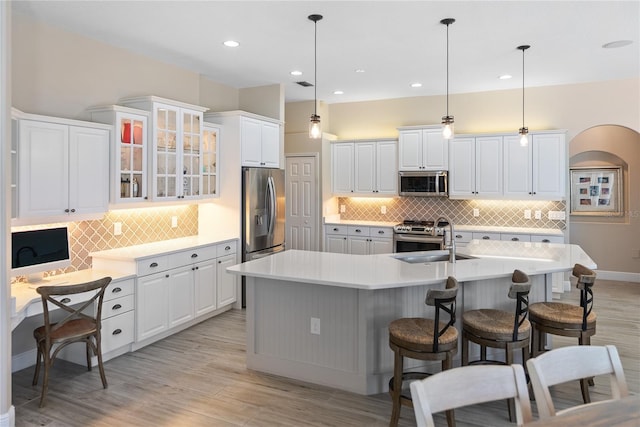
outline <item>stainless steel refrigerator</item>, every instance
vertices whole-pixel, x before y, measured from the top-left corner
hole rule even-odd
[[[243,213],[242,236],[243,245],[242,260],[248,261],[271,255],[285,249],[285,182],[284,170],[267,168],[251,168],[243,167],[242,188],[242,209]],[[243,278],[242,291],[242,305],[246,306],[244,280]]]

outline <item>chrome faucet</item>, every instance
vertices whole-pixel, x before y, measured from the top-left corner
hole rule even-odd
[[[456,261],[455,239],[454,232],[454,228],[452,222],[448,219],[444,217],[439,217],[436,221],[434,225],[434,230],[441,221],[447,222],[449,227],[449,245],[444,246],[446,250],[447,248],[449,252],[449,263],[455,263]],[[446,230],[443,238],[446,244],[446,237],[447,233]]]

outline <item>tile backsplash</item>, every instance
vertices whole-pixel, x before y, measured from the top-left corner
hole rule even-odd
[[[400,222],[405,219],[424,220],[435,220],[440,216],[445,216],[456,224],[488,226],[566,229],[566,220],[548,220],[548,211],[565,211],[567,204],[563,201],[523,201],[501,200],[454,200],[446,198],[411,197],[389,198],[355,198],[338,198],[338,204],[345,206],[345,212],[341,213],[341,219],[348,220],[358,220]],[[531,219],[524,219],[524,213],[526,209],[531,210]],[[534,219],[535,210],[541,210],[541,220]],[[474,209],[478,209],[479,216],[473,217]],[[382,207],[386,207],[386,214],[381,213]]]
[[[71,250],[71,266],[54,272],[48,274],[57,274],[91,268],[90,252],[123,247],[176,238],[198,235],[198,205],[184,205],[182,206],[172,206],[109,211],[102,219],[67,223]],[[54,227],[54,224],[33,226],[15,227],[14,230],[19,230]],[[114,226],[117,222],[121,223],[122,235],[114,236]],[[171,222],[175,215],[178,226],[173,229]]]

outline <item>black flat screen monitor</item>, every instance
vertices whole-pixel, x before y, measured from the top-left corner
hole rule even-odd
[[[12,259],[11,264],[12,276],[16,276],[25,275],[29,276],[29,281],[37,281],[42,279],[42,273],[48,271],[66,267],[70,265],[70,251],[67,226],[55,228],[12,232]]]

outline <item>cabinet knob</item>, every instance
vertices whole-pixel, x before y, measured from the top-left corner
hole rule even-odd
[[[121,304],[115,304],[112,308],[112,310],[117,310],[122,308]]]
[[[158,267],[158,263],[154,262],[150,264],[150,268],[153,268]]]
[[[145,198],[143,199],[148,200],[148,197],[146,196],[143,197]]]
[[[195,269],[196,270],[198,270],[200,268],[196,266]]]
[[[72,301],[71,300],[70,298],[63,298],[60,302],[64,304],[66,304]]]
[[[119,327],[118,329],[115,329],[112,333],[112,335],[117,335],[123,332],[122,331]]]
[[[490,238],[489,236],[483,236],[482,239],[487,240],[491,239]]]
[[[520,239],[516,237],[514,237],[510,240],[515,241],[519,241]]]
[[[198,256],[198,254],[197,253],[193,253],[191,256],[191,258],[197,258]]]
[[[118,293],[122,291],[123,290],[119,287],[114,288],[112,289],[112,293]]]
[[[223,262],[219,260],[218,263],[219,264],[221,264]]]
[[[167,274],[166,273],[165,278],[169,278],[170,276],[171,275]]]
[[[227,251],[231,249],[230,246],[225,246],[225,251]]]
[[[70,212],[69,209],[65,209],[64,211],[65,213],[69,213]]]
[[[75,213],[76,211],[73,207],[71,210],[72,213]]]

